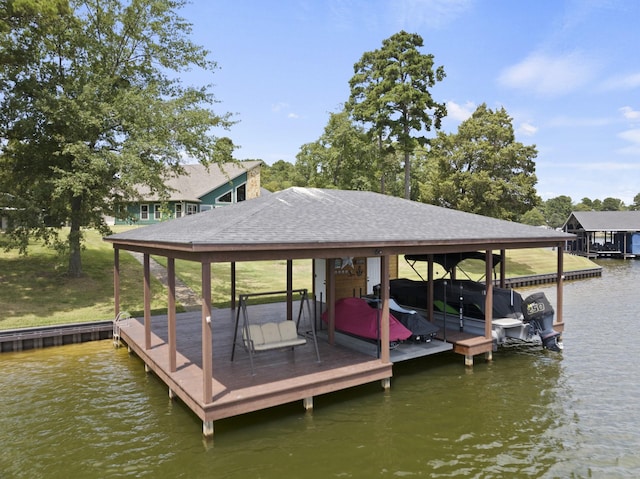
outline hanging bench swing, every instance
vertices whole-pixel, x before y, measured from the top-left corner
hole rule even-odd
[[[303,289],[291,290],[291,293],[300,295],[300,305],[297,321],[289,320],[262,322],[250,322],[246,304],[250,298],[272,295],[284,295],[287,291],[267,292],[239,295],[239,306],[236,316],[234,332],[234,342],[232,347],[231,362],[234,358],[236,345],[238,341],[238,326],[242,315],[242,344],[249,354],[252,375],[255,375],[253,360],[253,355],[257,352],[288,348],[292,348],[307,344],[307,337],[312,337],[318,363],[320,359],[314,321],[311,314],[307,290]],[[311,330],[301,333],[299,332],[301,320],[303,316],[305,304],[307,309],[308,322]]]

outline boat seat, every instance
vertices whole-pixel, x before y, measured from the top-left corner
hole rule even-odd
[[[513,318],[500,318],[496,319],[492,319],[492,325],[499,326],[503,328],[508,328],[519,327],[523,325],[523,323],[521,320]]]

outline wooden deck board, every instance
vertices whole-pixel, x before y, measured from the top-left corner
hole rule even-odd
[[[453,351],[456,353],[467,356],[471,356],[483,353],[491,352],[493,347],[493,341],[483,336],[476,336],[471,334],[450,329],[447,329],[445,333],[441,328],[436,337],[441,340],[445,340],[453,344]]]
[[[211,401],[203,401],[201,326],[200,312],[178,314],[177,325],[177,369],[173,373],[169,371],[167,320],[166,316],[152,317],[152,340],[150,349],[144,350],[144,329],[142,320],[134,318],[122,324],[121,337],[129,346],[162,381],[203,420],[209,421],[253,411],[391,377],[392,373],[392,363],[384,364],[374,358],[339,345],[332,346],[322,340],[318,340],[321,362],[317,362],[313,341],[308,339],[307,344],[293,349],[277,350],[261,352],[254,355],[254,365],[255,375],[252,375],[248,351],[236,345],[235,359],[231,361],[235,317],[227,310],[214,310],[212,316],[213,354],[213,388]],[[278,315],[270,305],[250,306],[262,321],[275,320]]]

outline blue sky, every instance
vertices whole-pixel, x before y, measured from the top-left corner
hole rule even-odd
[[[212,76],[194,70],[183,77],[185,84],[214,83],[213,91],[219,102],[217,112],[231,112],[239,122],[227,133],[240,148],[235,155],[240,159],[261,159],[270,164],[280,159],[294,163],[301,145],[318,140],[329,118],[348,98],[353,66],[365,52],[381,48],[382,41],[401,30],[421,35],[424,41],[423,53],[434,54],[435,64],[444,66],[447,77],[431,90],[435,100],[447,104],[448,114],[442,129],[451,133],[483,102],[493,109],[504,107],[513,119],[517,141],[537,147],[536,169],[538,194],[544,199],[568,194],[577,203],[584,197],[603,199],[612,196],[630,204],[640,189],[640,2],[633,0],[299,0],[264,1],[235,0],[196,0],[180,12],[193,26],[192,39],[210,51],[210,57],[219,67]]]

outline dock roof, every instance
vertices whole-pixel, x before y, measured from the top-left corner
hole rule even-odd
[[[640,211],[578,211],[572,212],[563,229],[567,229],[567,224],[572,224],[575,230],[582,229],[586,231],[605,232],[636,232],[640,231]]]
[[[428,252],[435,246],[449,246],[455,250],[496,249],[555,245],[575,237],[566,233],[467,213],[371,192],[292,187],[288,189],[240,203],[112,235],[104,239],[121,248],[139,250],[163,249],[189,252],[252,251],[270,252],[267,259],[277,257],[272,253],[279,251],[279,257],[332,257],[332,250],[350,248],[398,248],[405,252]]]

